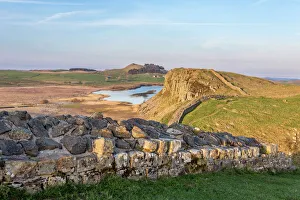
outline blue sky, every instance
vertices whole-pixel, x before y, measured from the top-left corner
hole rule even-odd
[[[179,67],[204,68],[213,68],[217,70],[230,71],[258,76],[289,77],[300,78],[300,0],[96,0],[0,0],[0,69],[33,69],[68,68],[78,66],[99,69],[120,68],[132,63],[156,63],[164,66],[168,69]]]

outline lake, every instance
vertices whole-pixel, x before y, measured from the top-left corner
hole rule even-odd
[[[104,90],[93,92],[95,94],[102,94],[109,95],[109,97],[103,99],[110,101],[115,101],[128,102],[134,104],[140,104],[146,101],[152,97],[160,91],[163,87],[164,86],[143,86],[135,89],[118,91]],[[138,93],[145,93],[153,90],[152,94],[148,94],[143,96],[131,96]]]

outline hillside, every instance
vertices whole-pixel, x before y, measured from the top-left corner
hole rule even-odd
[[[127,73],[131,70],[136,69],[138,70],[139,69],[143,68],[143,66],[138,64],[133,63],[129,65],[122,69],[124,71]]]
[[[254,137],[262,141],[278,144],[281,150],[287,152],[293,152],[298,151],[297,146],[300,141],[295,140],[300,130],[300,96],[294,96],[296,97],[280,98],[250,97],[236,97],[223,100],[217,100],[213,99],[201,104],[193,111],[185,116],[183,120],[183,124],[191,125],[199,128],[204,131],[223,132],[229,132],[235,135],[244,135],[248,137]]]
[[[163,90],[151,99],[140,106],[140,112],[144,114],[148,119],[154,119],[171,124],[176,121],[185,109],[195,104],[195,110],[183,119],[183,123],[195,126],[206,131],[229,131],[236,135],[241,135],[254,136],[265,141],[270,142],[279,143],[282,149],[286,151],[291,148],[286,141],[291,139],[295,134],[294,129],[298,130],[300,107],[300,97],[295,95],[300,95],[300,87],[295,85],[282,84],[259,78],[253,77],[227,72],[217,72],[213,70],[201,69],[185,69],[184,68],[171,70],[166,76]],[[212,96],[215,97],[219,95],[227,96],[226,100],[222,98],[218,100],[214,99],[207,99],[203,104],[201,102],[204,97]],[[201,99],[200,103],[197,103]]]
[[[130,75],[124,71],[120,69],[114,69],[116,70],[111,70],[95,72],[69,71],[28,71],[6,70],[0,70],[0,87],[17,86],[58,85],[74,85],[78,86],[82,85],[89,86],[94,86],[98,87],[101,86],[128,85],[146,83],[162,83],[164,79],[163,77],[159,78],[155,78],[150,74],[142,74]]]
[[[141,106],[140,111],[148,117],[148,118],[160,120],[164,122],[168,122],[176,110],[190,103],[191,101],[196,100],[202,97],[214,95],[239,96],[260,96],[273,97],[290,96],[296,94],[300,94],[300,87],[287,85],[284,85],[270,81],[264,79],[226,72],[217,72],[213,70],[203,69],[187,69],[182,68],[178,69],[174,69],[167,73],[163,90],[147,102]]]

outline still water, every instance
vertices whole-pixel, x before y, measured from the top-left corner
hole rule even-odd
[[[107,90],[103,90],[94,92],[94,94],[102,94],[109,95],[109,97],[103,99],[110,101],[117,101],[128,102],[134,104],[140,104],[146,101],[152,97],[160,91],[163,87],[161,86],[142,86],[142,87],[130,90],[115,91]],[[132,96],[133,94],[140,93],[144,93],[152,90],[156,90],[155,91],[153,94],[149,94],[146,96]]]

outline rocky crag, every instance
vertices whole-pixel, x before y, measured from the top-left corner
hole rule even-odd
[[[188,173],[196,173],[216,171],[226,168],[232,168],[247,169],[256,171],[271,170],[293,170],[291,159],[278,151],[277,145],[271,144],[262,144],[253,138],[235,137],[228,133],[200,133],[191,127],[178,124],[169,126],[153,121],[148,121],[141,119],[133,119],[117,122],[110,118],[104,118],[101,114],[97,113],[90,117],[65,115],[61,116],[39,116],[33,119],[26,111],[8,112],[0,112],[0,148],[1,152],[0,163],[0,183],[26,189],[34,192],[44,188],[69,182],[82,183],[95,183],[100,181],[105,174],[116,174],[120,176],[135,179],[147,177],[153,179],[163,176],[176,176]]]
[[[273,82],[259,78],[246,76],[243,75],[225,72],[220,72],[210,69],[200,69],[178,68],[170,71],[165,75],[164,89],[155,96],[140,106],[140,112],[149,119],[154,119],[166,123],[170,121],[174,122],[178,121],[183,110],[192,107],[193,102],[197,103],[204,98],[216,96],[237,96],[260,95],[264,96],[265,91],[261,91],[256,88],[265,87],[276,87]]]

